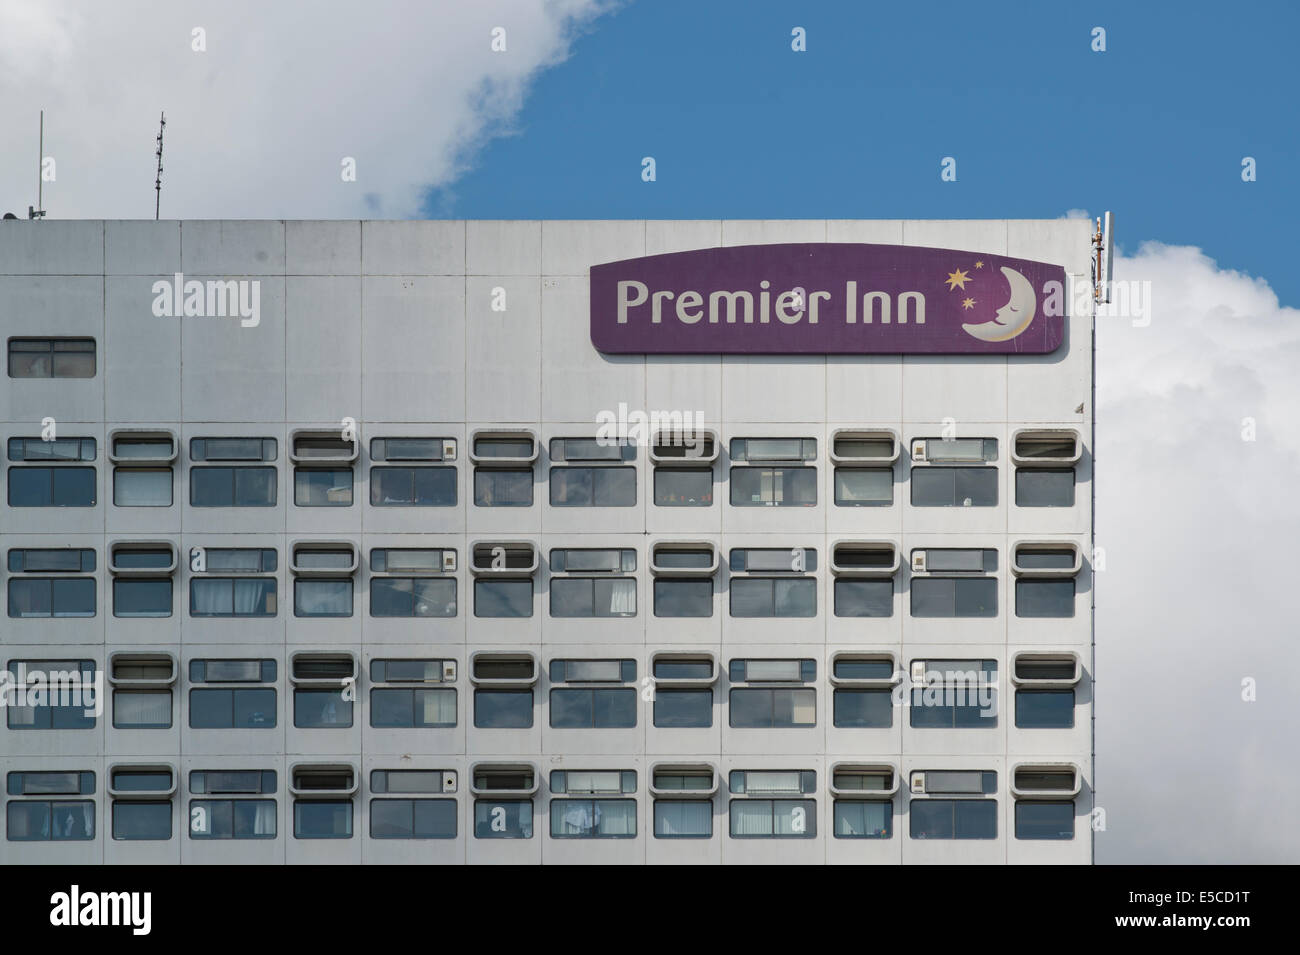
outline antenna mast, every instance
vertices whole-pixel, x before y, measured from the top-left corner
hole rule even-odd
[[[160,113],[160,128],[159,133],[156,138],[157,144],[156,157],[157,155],[157,164],[155,185],[156,193],[155,220],[159,219],[161,183],[161,174],[163,170],[162,162],[163,148],[163,134],[165,126],[165,112]]]
[[[35,220],[45,217],[46,213],[41,207],[43,203],[43,172],[42,168],[43,162],[43,110],[40,110],[40,127],[38,151],[38,201],[35,207],[29,206],[29,219]]]

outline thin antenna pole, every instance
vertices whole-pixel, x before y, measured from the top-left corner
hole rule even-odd
[[[40,112],[40,127],[38,151],[38,197],[37,210],[43,209],[43,178],[42,174],[43,154],[43,109]]]
[[[157,148],[156,152],[157,160],[157,164],[155,185],[156,193],[155,220],[159,220],[161,183],[163,144],[163,134],[165,127],[165,112],[160,113],[160,129],[157,139]]]

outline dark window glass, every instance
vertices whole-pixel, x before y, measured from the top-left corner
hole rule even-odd
[[[454,727],[456,723],[456,690],[452,688],[376,688],[371,690],[371,726],[378,728],[413,728]]]
[[[834,582],[834,611],[836,616],[847,617],[890,617],[893,613],[893,604],[894,586],[892,578],[880,579],[865,579],[837,578]]]
[[[52,339],[12,338],[8,344],[8,375],[13,378],[93,378],[96,370],[96,344],[94,339],[84,338],[58,338]]]
[[[523,838],[531,839],[533,835],[533,800],[493,800],[480,799],[475,801],[475,837],[482,839],[496,838],[507,839]]]
[[[172,723],[172,694],[170,690],[137,690],[115,689],[113,693],[113,727],[118,728],[151,729],[171,728]]]
[[[636,616],[636,581],[631,578],[578,578],[552,577],[550,584],[550,616],[557,617],[631,617]]]
[[[294,802],[294,837],[301,839],[345,839],[352,838],[353,814],[353,804],[351,800],[307,800],[299,799]]]
[[[371,799],[370,808],[370,838],[389,839],[448,839],[457,837],[457,807],[455,799]]]
[[[8,667],[14,687],[22,685],[18,678],[20,666],[25,667],[26,677],[30,682],[35,672],[43,673],[47,683],[47,691],[43,702],[30,705],[17,705],[20,695],[15,692],[5,709],[9,729],[18,730],[79,729],[96,727],[96,719],[93,710],[97,702],[93,691],[95,667],[94,662],[70,660],[10,661]],[[28,704],[30,700],[23,697],[22,702]]]
[[[892,726],[893,703],[890,690],[881,688],[836,688],[833,696],[834,726],[845,728],[888,728]]]
[[[911,470],[911,502],[913,506],[997,506],[997,469],[990,467],[919,467]]]
[[[295,506],[351,506],[353,502],[353,472],[351,468],[295,468]]]
[[[296,617],[351,617],[353,613],[353,583],[351,577],[338,579],[328,578],[295,578],[295,602],[294,611]]]
[[[711,727],[713,723],[713,692],[709,687],[700,689],[656,689],[654,699],[653,719],[655,727],[668,728],[704,728]]]
[[[112,807],[112,818],[113,840],[169,840],[172,835],[172,804],[170,800],[159,801],[114,800]]]
[[[370,499],[373,506],[453,506],[457,504],[457,473],[455,467],[372,467],[370,473]]]
[[[733,506],[814,506],[817,502],[817,468],[807,467],[765,468],[761,467],[731,467],[730,472],[730,501]]]
[[[974,685],[965,687],[936,685],[925,689],[913,688],[910,708],[910,725],[914,728],[996,728],[998,724],[997,699],[996,690],[989,685],[979,690]]]
[[[44,578],[36,577],[10,577],[8,589],[9,605],[8,616],[16,618],[33,618],[48,617],[63,618],[94,617],[96,612],[96,582],[94,578],[69,577]]]
[[[975,800],[913,799],[909,806],[910,836],[914,839],[993,839],[997,837],[997,802],[993,800]]]
[[[113,473],[113,502],[116,507],[172,506],[173,501],[173,475],[171,467],[145,468],[130,468],[116,467]]]
[[[733,577],[730,582],[730,614],[734,617],[816,617],[816,581],[812,578],[755,578]]]
[[[893,801],[838,799],[833,802],[833,829],[835,838],[886,839],[892,838]]]
[[[739,688],[730,690],[730,725],[734,728],[771,728],[810,727],[816,724],[816,690],[809,688]]]
[[[1015,806],[1015,835],[1017,839],[1036,840],[1070,840],[1074,838],[1074,823],[1075,809],[1073,801],[1018,801]]]
[[[835,504],[839,506],[887,506],[893,504],[893,467],[877,468],[857,468],[839,467],[834,470],[835,486]]]
[[[659,506],[711,506],[713,502],[713,469],[687,468],[674,468],[661,466],[654,469],[654,503]]]
[[[9,841],[77,841],[90,840],[95,837],[95,803],[88,800],[10,800],[6,808],[7,836]]]
[[[172,578],[115,578],[113,583],[114,615],[118,617],[169,617],[172,613]]]
[[[372,617],[455,617],[457,612],[457,581],[453,578],[440,578],[418,577],[409,578],[376,576],[370,579],[370,613]]]
[[[530,728],[533,724],[533,694],[531,689],[513,690],[480,689],[475,689],[474,700],[474,725],[479,728]]]
[[[1021,689],[1016,691],[1015,706],[1015,723],[1018,728],[1053,728],[1068,729],[1074,726],[1075,695],[1073,689]]]
[[[480,578],[475,580],[475,617],[495,617],[518,618],[531,617],[533,613],[533,582],[531,578],[515,579]]]
[[[192,839],[274,839],[277,834],[276,802],[272,800],[238,799],[234,800],[191,800],[189,804],[189,832]]]
[[[1075,601],[1075,578],[1045,579],[1023,578],[1017,580],[1015,590],[1017,617],[1042,617],[1065,618],[1074,617]]]
[[[1037,507],[1053,506],[1072,507],[1075,501],[1075,469],[1040,469],[1020,468],[1016,470],[1015,482],[1016,506]]]
[[[617,507],[630,507],[636,505],[636,473],[634,467],[553,467],[550,472],[550,503],[554,506]]]
[[[713,609],[713,583],[711,579],[684,579],[656,578],[654,582],[654,614],[660,617],[711,617]]]
[[[991,618],[997,616],[997,579],[992,577],[965,578],[914,577],[911,581],[911,616],[916,617],[954,617]]]
[[[474,474],[475,496],[475,506],[532,506],[534,476],[531,467],[520,469],[489,469],[477,468]]]
[[[345,728],[353,726],[353,701],[344,699],[341,689],[330,688],[326,689],[294,689],[294,726],[300,728]]]
[[[276,484],[276,469],[272,467],[194,467],[190,469],[191,489],[191,505],[198,507],[275,506],[277,497]]]
[[[192,729],[216,729],[243,728],[268,729],[277,725],[276,692],[275,688],[238,688],[214,689],[191,689],[189,697],[189,724]]]
[[[550,695],[550,725],[554,728],[635,728],[637,692],[634,688],[613,688],[595,689],[583,688],[579,689],[552,689]]]
[[[11,507],[93,507],[96,503],[96,469],[92,467],[10,467],[8,472],[9,480],[8,502]]]

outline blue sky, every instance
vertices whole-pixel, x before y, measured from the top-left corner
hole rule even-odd
[[[1221,266],[1266,278],[1286,305],[1300,302],[1291,226],[1300,216],[1300,125],[1294,121],[1300,62],[1294,54],[1300,6],[1288,3],[1192,3],[988,4],[639,0],[594,21],[567,61],[539,75],[509,135],[488,141],[463,177],[428,197],[427,216],[463,218],[1017,218],[1051,218],[1073,209],[1116,212],[1118,244],[1131,253],[1144,239],[1199,246]],[[957,182],[940,181],[940,159],[957,158]],[[807,53],[790,51],[793,26],[807,29]],[[657,182],[641,182],[640,160],[656,157]],[[1090,50],[1092,27],[1106,27],[1107,52]],[[1244,156],[1257,159],[1257,182],[1241,181]]]

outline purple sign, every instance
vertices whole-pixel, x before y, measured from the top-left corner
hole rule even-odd
[[[592,344],[601,352],[646,354],[1049,354],[1064,340],[1066,279],[1064,267],[998,255],[919,247],[866,244],[804,243],[714,248],[629,259],[590,267],[590,324]]]

